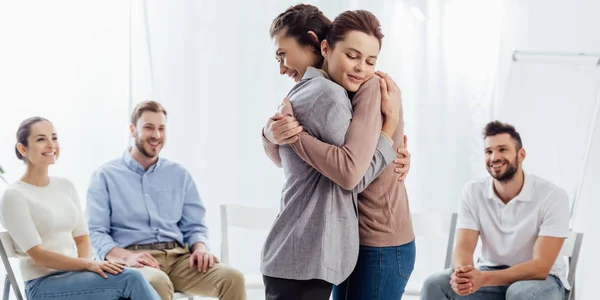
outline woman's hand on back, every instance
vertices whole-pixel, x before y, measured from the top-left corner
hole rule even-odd
[[[382,131],[390,138],[392,138],[399,122],[400,122],[400,112],[402,105],[401,93],[400,90],[394,81],[385,73],[379,71],[375,73],[380,76],[381,100],[381,109],[384,116]]]
[[[286,97],[279,108],[279,112],[270,118],[269,119],[266,125],[263,129],[263,134],[268,141],[274,144],[281,145],[293,143],[298,140],[298,134],[302,132],[303,129],[293,115],[293,111],[291,103]]]
[[[393,118],[394,119],[399,119],[399,115],[402,105],[402,101],[401,92],[397,84],[393,81],[389,75],[380,71],[377,71],[376,74],[381,77],[380,82],[381,91],[382,95],[382,103],[381,108],[382,112],[387,119]]]

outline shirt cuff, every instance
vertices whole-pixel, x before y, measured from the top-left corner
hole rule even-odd
[[[113,241],[102,246],[97,250],[97,254],[101,261],[102,260],[106,260],[106,255],[113,249],[119,247],[119,245]]]
[[[567,238],[569,235],[569,230],[552,229],[548,229],[542,228],[539,233],[538,236],[556,237],[559,238]]]
[[[464,221],[462,222],[459,221],[456,228],[459,229],[467,229],[472,230],[479,231],[479,229],[476,223]]]
[[[393,139],[386,134],[385,132],[381,131],[381,135],[387,139],[390,143],[391,144],[393,145]]]
[[[209,252],[210,250],[210,246],[208,243],[208,238],[202,235],[199,234],[189,237],[187,243],[190,250],[191,251],[193,250],[193,246],[197,243],[199,242],[204,244]]]
[[[384,160],[386,165],[388,165],[393,162],[393,161],[396,157],[396,154],[393,148],[393,144],[389,142],[388,138],[385,137],[382,131],[382,135],[380,135],[376,149],[378,151],[382,154]]]

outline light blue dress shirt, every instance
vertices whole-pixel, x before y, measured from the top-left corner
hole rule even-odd
[[[188,244],[191,248],[196,242],[203,242],[208,248],[208,230],[205,224],[205,208],[202,203],[195,184],[187,170],[180,165],[162,158],[146,170],[132,157],[128,150],[120,158],[109,162],[99,168],[92,176],[87,195],[87,207],[86,212],[92,245],[96,253],[101,259],[105,259],[107,253],[115,247],[125,248],[132,245],[174,241],[182,245]]]

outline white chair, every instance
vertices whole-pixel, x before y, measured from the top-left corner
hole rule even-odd
[[[451,264],[451,258],[454,245],[455,232],[457,221],[457,213],[451,213],[444,214],[436,213],[412,213],[411,215],[414,233],[417,245],[417,261],[419,261],[418,256],[419,253],[424,253],[419,248],[419,238],[438,239],[447,243],[444,244],[440,243],[445,255],[444,262],[444,268],[449,268]],[[422,282],[416,282],[416,278],[411,277],[405,290],[404,295],[411,296],[420,296],[422,284]]]
[[[221,252],[221,261],[226,264],[230,264],[229,241],[229,230],[233,227],[249,230],[266,230],[270,229],[275,219],[279,213],[279,209],[271,207],[253,207],[241,205],[228,204],[220,206],[221,214],[221,233],[222,237]],[[263,289],[264,287],[261,274],[244,274],[246,289]],[[263,241],[256,241],[257,243],[262,244]]]
[[[440,218],[440,216],[435,214],[428,214],[412,213],[413,225],[416,237],[430,236],[435,235],[439,236],[441,232],[448,232],[444,265],[443,269],[450,268],[454,244],[456,229],[457,217],[456,213],[452,214],[449,223],[447,218]],[[566,293],[566,300],[575,300],[575,277],[577,265],[583,237],[583,233],[570,232],[568,237],[565,241],[560,254],[568,258],[568,264],[569,270],[567,280],[572,289]],[[420,296],[422,283],[416,284],[411,284],[410,280],[406,289],[404,295],[411,296]]]
[[[11,238],[8,232],[2,231],[0,234],[0,254],[6,273],[3,294],[3,300],[8,300],[9,298],[11,285],[15,295],[18,300],[23,300],[24,298],[21,293],[19,288],[18,283],[11,266],[9,258],[13,258],[16,257],[15,249]]]
[[[193,300],[194,298],[194,296],[183,294],[184,293],[175,292],[173,296],[173,299],[184,299]]]
[[[582,243],[583,235],[582,233],[570,232],[568,237],[565,241],[562,249],[561,254],[568,257],[568,262],[569,270],[567,280],[570,286],[571,286],[571,290],[567,292],[566,297],[567,300],[575,300],[575,277],[577,265],[581,248]]]

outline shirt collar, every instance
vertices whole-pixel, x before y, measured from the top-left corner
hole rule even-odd
[[[133,171],[140,174],[143,174],[147,172],[149,173],[153,172],[159,167],[161,163],[161,159],[159,158],[155,164],[151,165],[148,169],[149,170],[144,170],[144,169],[138,161],[133,158],[130,152],[131,148],[127,148],[124,152],[122,156],[123,161],[128,168]]]
[[[303,76],[302,80],[306,80],[311,79],[317,77],[323,77],[329,79],[329,77],[327,73],[324,70],[315,68],[313,67],[308,67]]]
[[[516,196],[510,201],[514,200],[527,202],[532,200],[533,191],[534,189],[534,185],[533,178],[524,171],[524,183],[520,193]],[[493,178],[490,178],[488,186],[487,199],[498,199],[498,197],[494,191]]]

